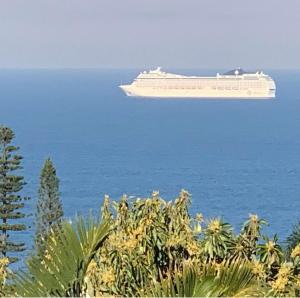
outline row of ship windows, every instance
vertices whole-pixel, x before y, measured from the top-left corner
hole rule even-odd
[[[239,86],[237,85],[221,85],[215,86],[217,85],[212,86],[206,85],[207,86],[195,85],[170,85],[165,85],[143,84],[139,84],[136,86],[143,87],[159,88],[166,89],[202,89],[207,88],[223,90],[225,89],[232,90],[236,90],[252,88],[265,88],[268,86],[260,85],[249,85],[251,86],[244,84]]]
[[[269,81],[267,80],[269,79],[260,80],[256,78],[252,79],[221,79],[219,80],[214,78],[208,79],[200,79],[202,80],[196,79],[190,79],[192,78],[186,79],[176,79],[176,78],[169,80],[171,79],[161,79],[149,78],[147,79],[139,79],[134,81],[144,83],[150,82],[155,83],[161,83],[163,82],[165,84],[170,82],[173,83],[191,83],[191,81],[194,85],[195,83],[206,84],[212,83],[216,84],[227,83],[233,83],[231,84],[238,83],[252,83],[259,82],[257,83]]]
[[[231,78],[233,77],[223,77],[221,78],[215,77],[199,79],[198,77],[193,78],[191,77],[184,77],[180,78],[172,77],[164,77],[159,76],[155,77],[138,77],[137,80],[163,80],[165,81],[170,80],[174,81],[175,80],[181,80],[179,81],[186,80],[191,80],[196,81],[194,80],[209,81],[213,80],[224,81],[234,81],[253,80],[261,80],[257,76],[244,78],[237,77]],[[264,77],[263,80],[269,80],[269,78]]]
[[[142,86],[145,87],[149,87],[157,89],[204,89],[204,87],[200,86]],[[214,86],[209,88],[216,90],[249,90],[247,89],[252,88],[254,87],[240,86],[241,87],[233,86],[225,86],[227,87],[221,86],[217,86],[219,87]],[[263,88],[261,87],[255,87],[258,88]]]
[[[232,88],[266,88],[267,84],[260,83],[258,82],[248,83],[244,82],[240,84],[193,84],[187,83],[185,84],[181,82],[180,84],[158,84],[145,82],[143,83],[138,83],[135,85],[142,87],[163,87],[167,86],[171,88],[206,88],[204,87],[216,88],[220,87],[227,88],[227,87]]]

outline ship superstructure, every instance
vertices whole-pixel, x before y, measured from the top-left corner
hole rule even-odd
[[[121,85],[120,88],[129,96],[153,97],[170,98],[174,97],[185,98],[185,97],[194,98],[274,98],[276,90],[275,82],[269,75],[265,74],[261,71],[251,72],[247,72],[240,68],[232,70],[223,74],[218,74],[213,77],[187,76],[164,72],[158,67],[157,69],[148,71],[141,72],[131,84],[127,85]]]

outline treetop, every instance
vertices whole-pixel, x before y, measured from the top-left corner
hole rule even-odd
[[[0,142],[2,145],[6,145],[10,143],[14,137],[15,136],[13,130],[8,127],[6,127],[2,125],[0,125]]]

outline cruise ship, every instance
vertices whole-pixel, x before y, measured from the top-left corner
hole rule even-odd
[[[215,77],[195,76],[188,76],[164,72],[158,67],[157,69],[148,71],[141,72],[134,80],[131,84],[118,86],[125,92],[127,96],[164,98],[238,98],[253,99],[268,99],[275,98],[276,86],[274,80],[268,75],[261,71],[251,72],[247,72],[240,68],[234,69],[222,74],[217,73]]]

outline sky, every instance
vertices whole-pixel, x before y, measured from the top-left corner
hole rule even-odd
[[[0,0],[0,68],[147,68],[159,65],[168,68],[226,69],[239,66],[247,68],[288,69],[300,69],[300,0],[150,0]]]

